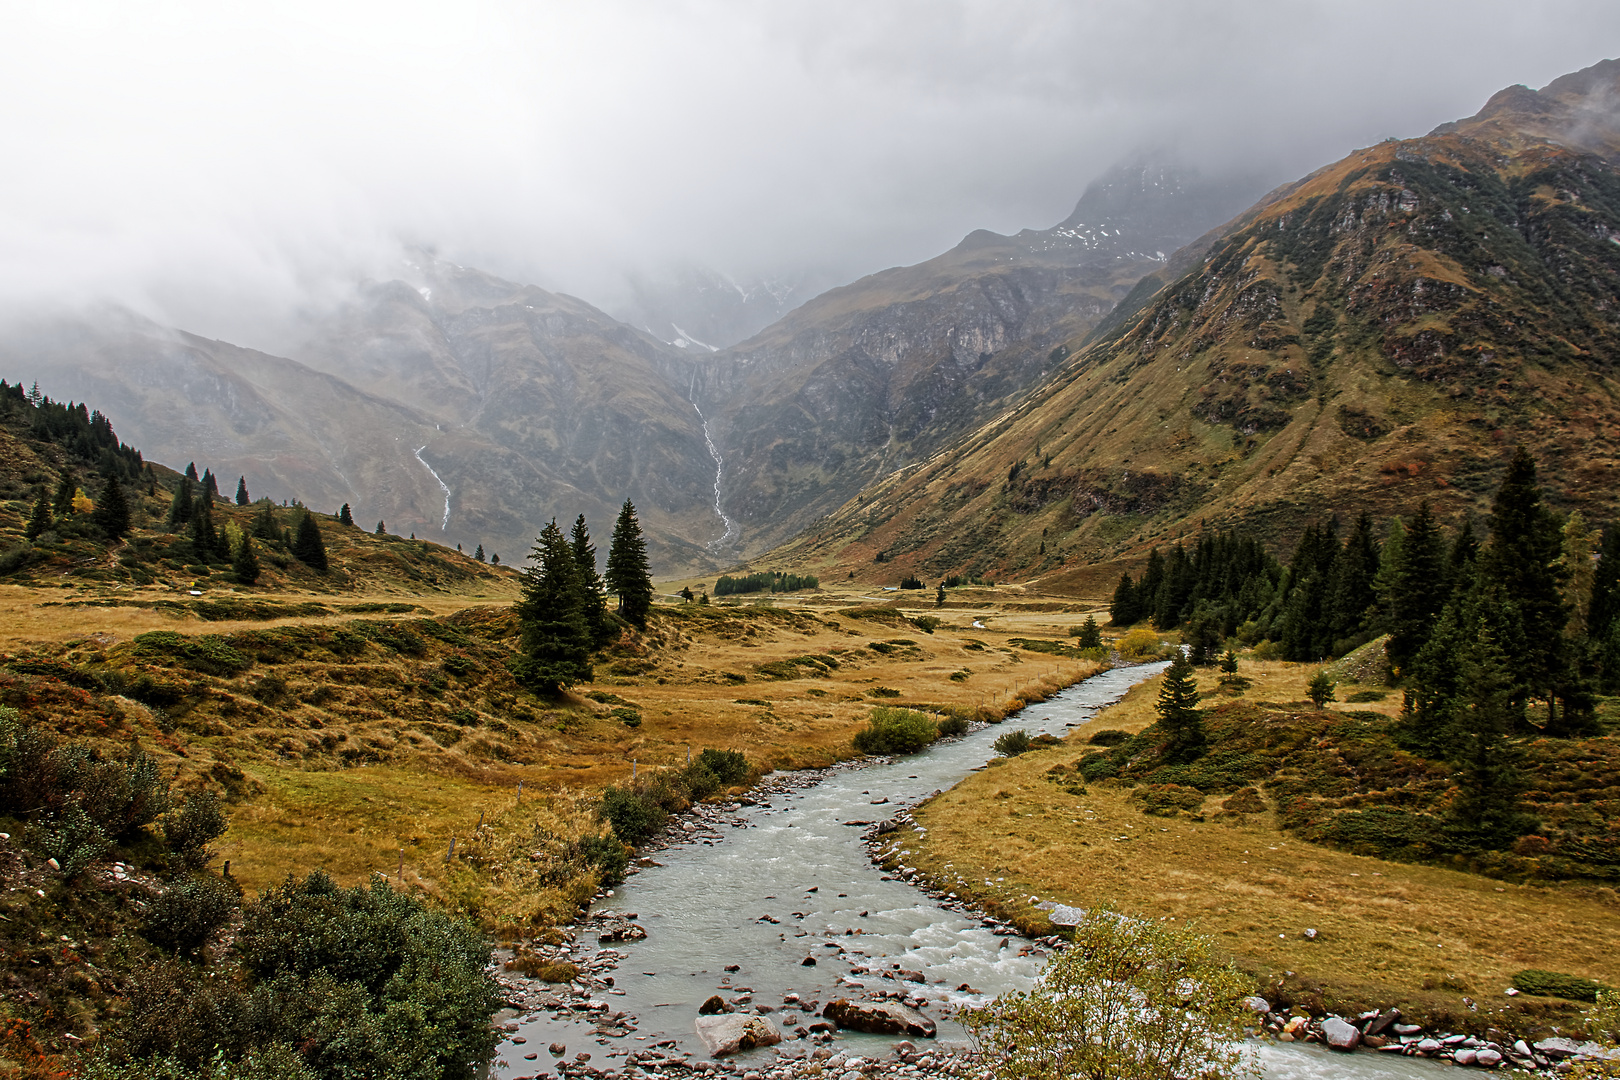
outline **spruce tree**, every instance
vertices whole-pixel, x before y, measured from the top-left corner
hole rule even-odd
[[[1159,595],[1164,585],[1166,574],[1165,560],[1156,546],[1150,553],[1148,561],[1135,590],[1135,609],[1136,621],[1153,616],[1157,610]]]
[[[182,476],[173,496],[166,520],[166,528],[173,531],[190,522],[194,509],[192,489],[192,480]]]
[[[25,538],[32,541],[51,528],[53,520],[50,500],[44,485],[40,485],[24,532]]]
[[[634,626],[643,627],[652,602],[653,586],[644,540],[632,502],[627,499],[620,510],[611,539],[605,578],[606,587],[619,597],[619,613]]]
[[[1167,736],[1167,741],[1161,752],[1163,759],[1172,764],[1192,762],[1205,753],[1207,740],[1201,714],[1197,707],[1198,695],[1193,666],[1179,650],[1163,675],[1156,706],[1158,725]]]
[[[233,555],[232,566],[233,575],[238,583],[249,586],[256,584],[261,574],[261,567],[254,548],[252,536],[243,533]]]
[[[1375,585],[1379,566],[1379,547],[1370,515],[1364,512],[1359,517],[1355,528],[1347,538],[1334,568],[1329,607],[1331,622],[1332,653],[1336,655],[1347,652],[1368,640],[1365,630],[1369,612],[1376,601]]]
[[[199,480],[199,476],[194,462],[190,462],[187,467],[184,474],[185,478],[191,481],[195,482]]]
[[[521,629],[519,652],[507,665],[518,681],[539,693],[551,695],[593,676],[589,659],[591,642],[583,611],[581,582],[569,544],[553,518],[541,532],[531,553],[530,564],[522,571],[522,595],[516,607]]]
[[[386,535],[386,529],[385,522],[380,519],[374,531],[374,535],[379,536]]]
[[[116,476],[110,475],[106,479],[92,515],[92,521],[105,537],[114,541],[120,541],[129,533],[131,524],[130,508],[122,487]]]
[[[596,549],[591,539],[585,517],[581,514],[577,516],[570,533],[570,548],[576,571],[580,578],[582,612],[592,643],[597,647],[604,645],[613,635],[613,629],[607,614],[603,580],[597,569]]]
[[[205,497],[199,499],[195,506],[190,525],[190,535],[196,558],[202,563],[219,558],[221,554],[228,554],[212,521],[211,501]]]
[[[212,474],[211,469],[205,469],[200,482],[202,497],[212,500],[220,499],[220,494],[216,477]]]
[[[1079,629],[1076,643],[1077,647],[1084,649],[1099,649],[1104,646],[1099,627],[1093,615],[1088,614],[1086,620]]]
[[[1139,620],[1136,587],[1128,572],[1122,574],[1114,592],[1110,608],[1110,624],[1117,627],[1128,626]]]
[[[480,542],[476,547],[473,558],[480,563],[486,562],[486,555],[482,545]]]
[[[1542,502],[1533,459],[1521,444],[1517,450],[1493,505],[1490,540],[1480,555],[1479,577],[1514,602],[1522,621],[1523,653],[1508,652],[1508,661],[1522,673],[1533,694],[1547,703],[1547,727],[1549,735],[1561,731],[1563,724],[1558,715],[1556,688],[1565,677],[1564,629],[1570,615],[1562,592],[1567,570],[1562,563],[1562,528],[1558,519]]]
[[[73,512],[73,504],[77,491],[77,487],[70,474],[65,471],[61,476],[52,501],[51,508],[55,517],[60,520],[70,516]]]
[[[291,553],[298,559],[314,570],[325,573],[328,569],[328,559],[322,536],[313,515],[306,510],[301,513],[291,545]]]
[[[350,506],[348,503],[344,503],[340,508],[336,516],[339,524],[346,527],[354,527],[354,522]]]
[[[258,511],[253,516],[250,528],[251,534],[259,539],[272,542],[276,542],[282,539],[282,532],[276,522],[273,503],[266,499],[261,501]]]
[[[238,507],[244,507],[249,506],[251,502],[245,480],[245,476],[239,476],[239,480],[234,499],[235,503]]]
[[[1456,737],[1452,756],[1458,767],[1456,778],[1461,795],[1453,804],[1451,822],[1455,834],[1469,845],[1498,850],[1537,827],[1537,820],[1522,811],[1519,799],[1524,790],[1517,749],[1510,739],[1513,732],[1523,726],[1523,707],[1509,657],[1488,626],[1481,625],[1467,647],[1456,657],[1462,693],[1455,722]]]
[[[1426,500],[1405,529],[1388,607],[1391,619],[1388,655],[1397,672],[1403,672],[1423,646],[1446,602],[1444,538]]]

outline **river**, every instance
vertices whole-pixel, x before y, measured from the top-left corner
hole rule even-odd
[[[1079,683],[993,727],[938,744],[921,754],[870,765],[828,770],[820,781],[740,809],[711,838],[667,848],[598,906],[635,913],[648,934],[646,940],[615,946],[628,956],[617,967],[610,1006],[639,1018],[635,1034],[622,1039],[598,1039],[588,1026],[539,1015],[524,1020],[518,1031],[531,1048],[559,1041],[593,1052],[593,1064],[606,1069],[625,1053],[672,1039],[696,1058],[704,1056],[692,1026],[700,1004],[711,995],[750,992],[754,1002],[776,1005],[789,993],[821,1001],[860,994],[851,979],[894,988],[894,981],[848,974],[851,965],[922,969],[929,981],[908,986],[927,1000],[942,1042],[966,1042],[962,1029],[943,1017],[949,1008],[1034,984],[1045,955],[1021,938],[985,927],[977,916],[947,906],[874,867],[859,840],[864,828],[844,822],[880,820],[985,766],[995,736],[1011,728],[1060,735],[1084,724],[1137,683],[1163,670],[1163,663],[1113,669]],[[1266,1077],[1276,1080],[1350,1076],[1402,1078],[1432,1075],[1441,1063],[1371,1054],[1335,1055],[1315,1046],[1262,1043],[1258,1047]],[[886,1055],[894,1038],[841,1032],[840,1050],[869,1057]],[[500,1078],[530,1075],[534,1065],[517,1061],[490,1070]],[[776,1052],[762,1049],[741,1057],[768,1060]]]

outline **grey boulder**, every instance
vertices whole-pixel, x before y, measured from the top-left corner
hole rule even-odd
[[[822,1012],[823,1017],[841,1028],[876,1034],[890,1035],[894,1034],[930,1038],[936,1035],[936,1025],[932,1020],[913,1010],[897,1004],[885,1002],[857,1002],[841,998],[826,1005]]]
[[[759,1047],[776,1045],[782,1041],[781,1033],[769,1019],[762,1016],[731,1013],[719,1015],[700,1015],[695,1022],[695,1032],[712,1057],[719,1057]]]
[[[1334,1050],[1345,1051],[1353,1050],[1360,1044],[1361,1034],[1356,1027],[1337,1017],[1328,1017],[1321,1022],[1321,1031],[1328,1046]]]

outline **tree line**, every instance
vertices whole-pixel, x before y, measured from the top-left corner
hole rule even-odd
[[[779,572],[756,572],[735,577],[722,575],[715,584],[714,595],[719,596],[767,591],[771,593],[780,593],[815,589],[819,587],[819,579],[813,575],[801,575]]]
[[[1254,538],[1232,530],[1206,534],[1190,547],[1178,543],[1167,555],[1155,548],[1139,578],[1121,575],[1110,611],[1115,626],[1150,619],[1160,629],[1180,628],[1194,662],[1211,663],[1226,638],[1274,642],[1285,660],[1310,661],[1341,655],[1385,633],[1392,671],[1406,688],[1408,735],[1424,749],[1453,751],[1482,725],[1569,736],[1593,730],[1594,693],[1620,691],[1620,523],[1610,524],[1600,541],[1578,512],[1563,517],[1544,503],[1532,456],[1520,446],[1494,499],[1487,536],[1481,537],[1470,519],[1448,535],[1425,502],[1409,520],[1393,517],[1381,532],[1364,513],[1341,540],[1336,520],[1307,527],[1285,567]],[[1492,685],[1489,701],[1477,696]]]
[[[519,682],[540,693],[554,694],[569,686],[592,679],[591,653],[616,637],[624,624],[643,628],[652,603],[653,587],[644,538],[633,504],[627,499],[620,510],[612,535],[604,573],[598,574],[595,548],[583,513],[578,516],[566,537],[554,518],[541,531],[522,574],[521,595],[516,608],[521,631],[518,653],[507,665]],[[607,594],[617,595],[617,612],[608,612]]]

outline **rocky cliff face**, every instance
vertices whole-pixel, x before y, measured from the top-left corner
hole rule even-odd
[[[1515,442],[1535,451],[1556,501],[1604,521],[1616,514],[1620,461],[1620,192],[1615,125],[1593,121],[1620,90],[1620,65],[1607,62],[1536,92],[1519,87],[1497,95],[1480,114],[1425,137],[1370,147],[1279,191],[1205,246],[1202,261],[1136,303],[1133,314],[1081,351],[1042,389],[965,443],[866,491],[785,553],[788,558],[867,560],[879,549],[896,556],[896,571],[1041,574],[1134,552],[1202,526],[1243,522],[1285,543],[1312,517],[1410,511],[1425,498],[1449,516],[1483,509]]]

